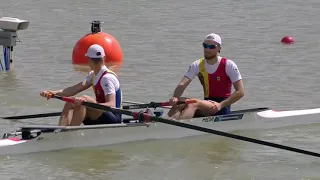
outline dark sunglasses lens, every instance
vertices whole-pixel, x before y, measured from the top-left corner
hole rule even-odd
[[[217,46],[215,45],[211,45],[203,43],[203,48],[215,49]]]

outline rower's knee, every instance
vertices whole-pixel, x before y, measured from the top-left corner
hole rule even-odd
[[[65,109],[73,109],[74,108],[74,104],[72,103],[66,102],[64,106]]]
[[[186,105],[187,107],[185,108],[192,109],[196,109],[194,110],[198,109],[198,107],[199,103],[197,102],[195,103],[191,103]]]
[[[172,108],[168,111],[167,115],[170,117],[177,113],[182,111],[183,110],[185,106],[183,105],[174,105],[176,106],[172,106]]]

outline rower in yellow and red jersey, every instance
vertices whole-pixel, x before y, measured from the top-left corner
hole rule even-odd
[[[244,95],[244,88],[240,72],[236,64],[231,60],[217,55],[220,53],[222,44],[221,37],[216,34],[212,33],[207,35],[202,45],[204,49],[204,57],[194,62],[190,65],[189,69],[175,89],[173,96],[170,100],[172,107],[168,113],[168,116],[174,119],[187,119],[199,116],[206,116],[227,114],[231,112],[230,108],[232,104],[240,100]],[[183,101],[187,97],[181,97],[185,89],[197,75],[203,87],[204,95],[204,100],[197,100],[197,103],[181,105],[175,105],[179,100]],[[234,86],[235,92],[231,94],[232,86]]]
[[[219,64],[216,71],[210,75],[207,71],[205,65],[206,65],[206,61],[204,58],[200,59],[199,64],[199,68],[198,77],[203,87],[204,93],[204,98],[205,100],[209,100],[217,102],[221,102],[229,97],[230,97],[231,93],[232,83],[226,72],[226,65],[227,59],[225,58],[218,57],[218,60]],[[226,114],[230,112],[230,106],[226,106],[223,108],[218,112],[215,114]]]
[[[122,94],[118,77],[115,73],[107,68],[104,63],[105,55],[104,49],[98,44],[94,44],[89,47],[86,54],[88,58],[88,64],[91,69],[85,80],[67,88],[61,90],[51,91],[43,91],[39,94],[44,97],[51,98],[50,94],[53,94],[61,96],[73,96],[91,87],[92,86],[95,94],[95,98],[85,95],[75,98],[75,104],[67,103],[65,105],[62,112],[59,123],[60,126],[78,126],[82,123],[86,125],[103,124],[121,123],[122,119],[121,114],[114,113],[110,112],[105,112],[97,109],[89,108],[80,104],[84,101],[95,103],[111,107],[121,108],[122,98]]]

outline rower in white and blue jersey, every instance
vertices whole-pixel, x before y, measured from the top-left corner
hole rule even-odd
[[[98,44],[94,44],[89,47],[86,55],[88,58],[88,65],[90,66],[91,70],[84,81],[77,84],[73,86],[66,88],[62,90],[52,91],[44,91],[40,93],[40,95],[48,98],[50,94],[53,94],[61,96],[73,96],[91,87],[92,86],[95,94],[95,98],[85,95],[75,98],[76,103],[72,104],[67,102],[64,107],[59,123],[60,126],[78,126],[82,124],[86,125],[105,124],[121,123],[122,119],[121,114],[109,112],[102,111],[97,109],[89,108],[80,104],[84,101],[101,104],[102,105],[112,107],[121,108],[122,100],[122,94],[118,77],[115,73],[107,68],[104,63],[105,55],[104,49]]]

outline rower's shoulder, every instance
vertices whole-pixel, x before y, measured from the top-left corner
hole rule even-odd
[[[238,77],[242,78],[241,77],[240,72],[238,67],[237,65],[233,60],[227,59],[226,64],[226,71],[229,76],[231,72],[231,74],[234,76],[235,73]]]
[[[232,66],[236,66],[235,60],[234,62],[232,59],[231,59],[223,57],[221,57],[221,59],[224,58],[226,59],[226,65]]]
[[[119,82],[119,80],[116,74],[112,73],[107,73],[103,75],[102,79],[105,81],[115,81]]]
[[[221,59],[225,59],[227,63],[231,62],[231,63],[235,62],[231,59],[223,56],[218,56],[218,59],[223,60]]]
[[[94,72],[92,69],[87,75],[87,78],[92,78],[92,76]]]
[[[201,62],[202,59],[200,59],[193,61],[191,64],[191,66],[199,66]]]

